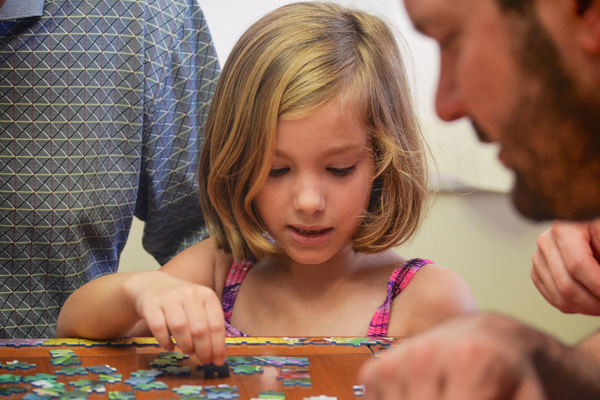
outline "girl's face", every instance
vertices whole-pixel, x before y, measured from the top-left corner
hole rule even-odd
[[[280,120],[277,125],[275,149],[270,175],[254,201],[255,206],[269,234],[286,254],[299,264],[322,264],[341,251],[351,251],[351,238],[361,222],[368,205],[374,176],[375,165],[370,142],[365,129],[356,119],[355,109],[343,107],[338,101],[332,101],[310,116],[294,120]]]

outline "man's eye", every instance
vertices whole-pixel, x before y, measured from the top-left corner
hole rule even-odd
[[[328,171],[334,175],[340,177],[342,177],[350,174],[354,171],[356,167],[354,166],[350,166],[352,167],[344,168],[328,168]]]
[[[282,176],[289,171],[289,168],[279,168],[275,169],[271,169],[269,175],[271,177],[278,177]]]

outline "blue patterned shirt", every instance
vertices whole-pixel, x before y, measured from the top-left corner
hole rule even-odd
[[[143,246],[162,264],[184,248],[206,236],[199,200],[196,173],[198,151],[202,143],[203,126],[219,73],[219,66],[208,28],[197,0],[9,0],[0,11],[0,338],[50,337],[55,335],[56,318],[68,295],[91,279],[116,271],[120,254],[126,242],[134,214],[145,222]],[[12,10],[26,12],[17,18],[8,14]]]

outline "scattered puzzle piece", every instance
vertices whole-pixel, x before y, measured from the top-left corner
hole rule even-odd
[[[38,387],[48,389],[63,389],[65,385],[66,384],[58,382],[51,380],[40,380],[31,382],[31,386]]]
[[[55,357],[51,358],[50,361],[52,365],[59,366],[81,365],[81,360],[75,355],[64,355],[66,356]]]
[[[79,379],[81,380],[69,382],[69,385],[73,386],[77,388],[81,391],[84,391],[90,393],[105,393],[106,389],[104,383],[97,379]]]
[[[132,391],[109,391],[108,394],[108,398],[111,400],[131,400],[135,399],[135,393]]]
[[[76,391],[67,391],[62,394],[61,393],[60,400],[87,400],[88,398],[88,393],[84,391],[78,390]]]
[[[172,391],[180,395],[185,395],[187,396],[192,395],[196,395],[200,394],[203,388],[203,386],[191,385],[184,385],[182,386],[177,388],[173,388]]]
[[[17,386],[12,385],[4,387],[0,387],[0,395],[5,396],[10,396],[14,394],[26,392],[27,390],[26,388],[18,386]]]
[[[140,385],[143,384],[148,384],[154,381],[156,379],[152,376],[145,376],[141,377],[131,377],[123,382],[125,383],[134,386]]]
[[[270,399],[285,400],[285,392],[279,392],[271,390],[270,390],[266,392],[260,392],[259,397],[261,399]]]
[[[42,380],[44,380],[48,381],[49,380],[56,381],[57,377],[55,375],[51,375],[43,373],[39,373],[34,375],[29,375],[23,376],[23,382],[27,383]]]
[[[176,359],[156,359],[150,363],[150,366],[153,367],[165,368],[171,366],[177,366],[178,364]]]
[[[364,396],[364,385],[355,385],[354,384],[353,389],[355,396]]]
[[[67,349],[60,349],[56,350],[49,350],[51,357],[55,358],[58,357],[63,357],[76,356],[76,355],[73,350]]]
[[[116,370],[118,369],[108,366],[110,365],[98,365],[96,366],[86,367],[87,370],[93,373],[98,374],[112,374],[118,371]]]
[[[159,369],[155,369],[145,370],[142,369],[131,373],[130,377],[158,377],[163,375],[164,371]]]
[[[13,360],[15,361],[7,361],[5,365],[4,366],[1,362],[0,364],[0,368],[11,370],[19,369],[24,370],[30,369],[36,367],[36,364],[29,364],[29,363],[17,360]]]
[[[63,392],[64,394],[65,390],[64,388],[36,388],[32,391],[36,394],[40,396],[51,397],[60,397]]]
[[[41,396],[34,393],[28,393],[21,399],[24,400],[47,400],[50,398],[47,396]]]
[[[54,372],[57,375],[62,374],[67,376],[80,375],[88,375],[88,373],[86,369],[82,367],[64,367]]]
[[[22,376],[18,375],[10,374],[0,374],[0,384],[9,384],[7,383],[13,384],[17,384],[21,382],[22,380]]]
[[[170,366],[163,370],[165,371],[165,372],[171,375],[179,376],[186,375],[190,375],[191,371],[189,366],[178,367],[176,366]]]
[[[205,386],[206,396],[208,400],[217,399],[229,399],[238,398],[239,394],[237,386],[231,386],[226,384],[222,384],[217,386]]]
[[[198,371],[204,371],[204,378],[214,378],[215,374],[220,378],[224,378],[229,377],[229,365],[226,361],[223,366],[217,366],[214,364],[209,364],[199,365],[196,367]]]
[[[180,352],[163,352],[159,353],[159,358],[162,359],[173,359],[178,360],[189,359],[189,355],[185,355]]]
[[[185,395],[179,398],[179,400],[207,400],[208,398],[203,394],[198,394],[196,395]]]
[[[155,381],[150,383],[137,385],[132,388],[135,390],[148,391],[154,389],[161,390],[165,390],[169,388],[169,386],[163,382],[161,381]]]
[[[312,385],[309,373],[307,368],[288,369],[284,368],[281,371],[281,375],[276,378],[279,379],[283,379],[283,386],[292,386],[296,385],[305,386],[310,386]]]
[[[99,374],[99,379],[101,382],[113,384],[118,382],[122,382],[122,374]]]
[[[231,369],[233,373],[238,374],[247,374],[262,373],[263,371],[262,367],[258,366],[248,365],[239,365],[237,366],[232,366]]]

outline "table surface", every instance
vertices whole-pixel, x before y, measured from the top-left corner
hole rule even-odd
[[[164,375],[155,379],[169,385],[169,390],[134,391],[137,399],[177,399],[182,397],[171,390],[184,385],[199,385],[203,386],[225,384],[238,386],[240,400],[258,398],[260,393],[272,390],[285,393],[287,400],[298,400],[323,395],[345,399],[356,399],[353,386],[358,384],[357,375],[361,365],[393,343],[393,339],[340,338],[329,340],[304,338],[300,339],[271,339],[272,345],[267,337],[253,343],[252,339],[227,339],[227,356],[287,356],[308,358],[311,386],[284,386],[279,376],[282,368],[299,368],[292,366],[281,367],[261,365],[263,372],[252,374],[234,374],[231,370],[229,378],[205,378],[202,371],[197,371],[195,367],[201,363],[194,357],[178,361],[178,366],[190,366],[191,373],[187,376]],[[66,345],[58,339],[31,341],[0,341],[0,362],[4,366],[8,362],[15,360],[36,364],[36,368],[25,370],[0,368],[0,374],[29,375],[40,373],[53,374],[62,367],[50,364],[50,350],[70,349],[80,358],[82,367],[109,365],[123,375],[123,381],[129,378],[132,372],[142,369],[151,369],[150,364],[163,350],[151,339],[145,339],[105,343],[81,341],[79,345]],[[89,400],[108,399],[108,391],[133,391],[132,386],[120,382],[115,384],[106,383],[106,393],[89,395]],[[98,379],[98,375],[91,373],[85,376],[77,375],[71,376],[57,375],[57,382],[64,382],[67,390],[75,390],[68,382],[84,379]],[[16,384],[28,389],[28,393],[32,393],[34,387],[28,383]],[[3,398],[10,399],[23,397],[26,393],[21,393]],[[3,383],[0,388],[9,386]]]

